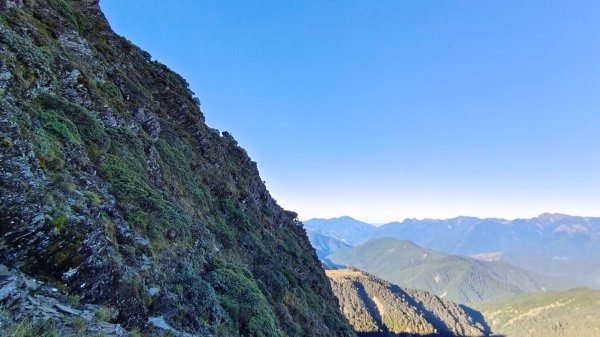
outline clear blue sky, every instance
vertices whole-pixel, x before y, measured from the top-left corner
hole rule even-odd
[[[545,211],[600,216],[600,1],[504,0],[487,1],[385,0],[375,1],[335,0],[207,1],[101,0],[101,4],[114,30],[137,44],[186,78],[200,99],[209,126],[231,132],[257,163],[270,191],[283,207],[297,211],[301,219],[347,215],[371,222],[382,222],[410,217],[449,217],[458,215],[528,217]]]

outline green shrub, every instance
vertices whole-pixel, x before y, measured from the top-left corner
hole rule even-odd
[[[75,295],[69,295],[68,297],[67,295],[66,303],[72,307],[77,308],[80,306],[80,300],[79,296]]]
[[[123,72],[119,72],[118,75],[119,79],[124,83],[124,87],[128,90],[125,93],[129,101],[135,104],[143,104],[147,106],[148,102],[153,100],[151,91],[145,86],[141,84],[139,80],[135,78],[132,78]]]
[[[253,226],[252,225],[250,219],[247,214],[240,209],[236,202],[230,199],[225,199],[223,202],[223,208],[226,214],[231,221],[231,225],[235,225],[238,228],[244,230],[251,230]]]
[[[37,99],[46,113],[51,113],[55,115],[62,115],[61,117],[69,120],[76,128],[83,139],[87,147],[98,152],[107,150],[110,139],[95,117],[87,110],[75,104],[71,103],[60,97],[48,94],[41,94]]]
[[[124,107],[124,99],[120,89],[112,82],[107,80],[105,81],[94,81],[93,84],[96,89],[95,93],[99,94],[104,101],[111,106],[119,110]]]
[[[123,98],[122,94],[120,90],[113,82],[109,81],[97,81],[93,83],[95,84],[95,85],[105,96],[105,97],[109,98],[112,100],[123,100]]]
[[[276,325],[273,313],[268,304],[265,298],[254,281],[238,268],[234,270],[226,268],[220,268],[209,273],[207,279],[214,289],[218,291],[221,304],[228,313],[234,322],[239,322],[239,330],[243,336],[281,336],[282,334]]]
[[[65,143],[67,142],[80,143],[82,142],[77,128],[70,120],[66,118],[58,111],[51,110],[51,111],[40,111],[40,117],[42,124],[43,129],[49,133],[57,138],[60,142]],[[51,138],[47,137],[47,139],[51,141]]]
[[[177,273],[178,277],[175,281],[181,287],[179,291],[186,299],[188,303],[204,317],[208,321],[212,324],[218,324],[224,320],[226,315],[220,304],[217,296],[212,286],[196,274],[190,266],[185,264],[181,264],[178,269]]]
[[[59,212],[50,222],[51,225],[58,229],[62,228],[62,227],[66,222],[68,219],[68,214],[67,214],[63,212]]]
[[[59,12],[62,16],[67,17],[69,21],[74,24],[78,29],[83,21],[82,15],[78,12],[73,9],[70,5],[63,0],[49,0],[48,3],[53,9]]]
[[[124,205],[130,205],[125,213],[127,220],[133,225],[147,230],[146,226],[151,220],[151,213],[160,211],[164,206],[164,202],[159,194],[149,183],[143,167],[137,162],[131,159],[111,154],[107,154],[101,165],[101,169],[104,176],[111,182],[113,191],[118,200]]]
[[[100,196],[96,193],[91,191],[85,191],[84,193],[84,197],[85,197],[87,201],[89,201],[92,205],[97,206],[102,201]]]
[[[0,336],[3,337],[59,337],[53,324],[49,321],[38,321],[24,320],[16,324],[5,326],[0,327]]]
[[[236,232],[234,226],[228,226],[224,219],[215,215],[215,219],[213,221],[209,222],[209,226],[210,230],[214,233],[217,239],[226,248],[231,248],[235,247],[236,239]]]
[[[12,146],[13,145],[11,139],[6,137],[1,137],[0,140],[0,146],[3,147],[7,148]]]
[[[106,322],[110,322],[113,320],[117,313],[115,309],[108,307],[104,306],[100,306],[94,311],[94,315],[98,320]]]
[[[81,317],[75,316],[70,319],[70,320],[74,331],[78,333],[82,333],[87,329],[88,325],[87,321],[83,318]]]
[[[130,337],[143,337],[143,336],[139,329],[136,328],[131,331],[130,332]]]
[[[144,167],[133,157],[129,157],[107,154],[101,165],[102,174],[111,182],[114,194],[122,205],[127,205],[125,212],[126,219],[133,225],[143,229],[147,235],[154,239],[163,233],[169,231],[174,234],[180,239],[189,240],[189,231],[192,224],[192,218],[180,206],[166,199],[150,184]]]
[[[45,253],[47,257],[46,263],[42,266],[32,266],[30,267],[45,268],[49,275],[48,275],[59,279],[63,272],[80,265],[81,260],[81,256],[78,251],[81,245],[81,238],[77,237],[74,232],[70,241],[56,241],[50,244],[46,249]]]

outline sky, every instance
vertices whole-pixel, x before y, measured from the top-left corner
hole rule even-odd
[[[234,1],[212,0],[101,0],[101,5],[113,29],[186,78],[199,98],[208,126],[231,133],[257,164],[271,194],[285,208],[299,212],[299,219],[326,218],[347,215],[375,224],[407,218],[446,218],[462,215],[511,218],[532,217],[547,211],[600,217],[600,2],[596,0],[555,1],[551,0],[430,1],[414,0],[244,0]]]

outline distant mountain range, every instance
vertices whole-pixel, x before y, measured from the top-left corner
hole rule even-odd
[[[334,293],[338,298],[341,310],[359,336],[367,337],[384,336],[484,336],[489,335],[489,329],[480,314],[473,310],[459,305],[424,291],[408,289],[403,289],[362,271],[347,269],[342,270],[330,270],[326,272],[331,282]]]
[[[600,291],[581,288],[560,292],[548,292],[522,295],[517,297],[489,303],[485,303],[477,307],[482,313],[494,332],[505,336],[516,337],[569,337],[573,336],[600,337]]]
[[[371,239],[389,237],[412,241],[421,246],[447,253],[469,255],[487,252],[509,252],[520,255],[534,255],[558,259],[592,259],[600,258],[600,218],[584,217],[545,213],[535,218],[509,220],[492,218],[484,219],[464,216],[445,220],[425,219],[407,219],[401,222],[392,222],[377,227],[346,216],[332,219],[313,219],[303,222],[306,228],[318,233],[326,235],[351,245],[363,243]]]
[[[500,262],[489,262],[463,256],[449,255],[420,247],[412,242],[387,238],[372,240],[351,249],[340,250],[326,257],[335,264],[354,267],[363,270],[399,286],[424,290],[459,303],[468,303],[482,301],[530,292],[542,291],[559,287],[559,283],[553,284],[540,275]]]
[[[468,255],[484,260],[495,260],[507,263],[554,278],[570,279],[570,287],[583,286],[600,288],[600,218],[592,217],[584,217],[545,213],[535,218],[510,220],[490,218],[484,219],[464,216],[445,220],[427,219],[407,219],[401,222],[392,222],[377,227],[346,216],[332,219],[312,219],[304,222],[306,228],[311,231],[354,246],[372,239],[387,237],[414,242],[418,245],[448,254]]]
[[[567,259],[555,257],[551,258],[529,255],[530,256],[499,252],[485,253],[472,255],[474,258],[486,261],[497,261],[509,264],[549,277],[562,279],[564,285],[568,288],[583,287],[600,288],[600,259]]]
[[[352,248],[352,246],[341,241],[333,238],[310,230],[306,230],[307,235],[319,258],[323,260],[329,255],[334,252],[343,249],[348,249]]]
[[[337,265],[327,258],[330,254],[339,250],[348,249],[353,247],[341,241],[322,234],[320,234],[310,230],[306,230],[307,235],[311,244],[315,249],[316,253],[322,264],[325,269],[337,269],[344,266]]]
[[[313,232],[325,235],[338,240],[349,245],[354,246],[364,242],[371,238],[377,227],[360,221],[347,216],[330,219],[312,219],[304,222],[305,228]]]

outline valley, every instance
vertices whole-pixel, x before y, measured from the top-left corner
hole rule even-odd
[[[340,307],[359,336],[403,336],[412,333],[421,336],[478,336],[543,337],[599,336],[600,330],[600,290],[585,288],[568,289],[574,287],[596,285],[599,271],[595,247],[584,245],[587,259],[578,259],[574,253],[581,242],[595,242],[598,233],[595,218],[542,215],[539,219],[518,220],[523,224],[545,221],[550,223],[545,235],[538,233],[540,242],[527,249],[512,251],[491,251],[487,249],[513,249],[517,243],[495,243],[485,246],[467,247],[469,240],[486,240],[486,231],[477,230],[480,220],[469,218],[447,220],[443,226],[449,230],[454,226],[459,233],[469,232],[470,238],[453,242],[459,234],[435,236],[433,231],[440,229],[441,224],[433,225],[434,220],[425,220],[426,224],[404,220],[401,231],[394,231],[399,236],[407,236],[453,252],[474,252],[480,248],[482,252],[469,256],[438,251],[420,246],[410,241],[391,238],[378,238],[400,223],[396,223],[375,227],[344,216],[340,224],[350,224],[358,232],[339,231],[337,219],[319,219],[306,221],[307,233],[327,272],[340,303]],[[535,250],[545,240],[559,240],[567,257],[549,257]],[[439,317],[455,317],[449,321],[466,323],[466,327],[449,329]],[[514,233],[515,229],[505,223],[506,227],[498,229],[510,234],[495,233],[501,239],[503,235],[515,236],[515,241],[526,240]],[[586,223],[589,229],[582,234],[582,227],[576,223]],[[576,228],[578,233],[574,233],[566,228]]]
[[[501,262],[542,275],[552,284],[560,288],[587,287],[600,288],[600,218],[584,217],[545,213],[535,218],[510,220],[500,219],[483,219],[464,216],[445,220],[427,219],[420,220],[412,219],[375,226],[347,217],[328,219],[313,219],[305,221],[305,226],[309,231],[324,235],[352,246],[357,246],[373,239],[388,238],[411,241],[418,245],[441,253],[475,258],[485,261]],[[355,231],[351,233],[338,229],[345,224],[351,224]],[[329,247],[327,252],[333,253],[339,248]]]
[[[326,257],[334,263],[357,268],[373,274],[399,286],[424,290],[456,302],[465,304],[483,301],[530,292],[537,292],[557,288],[557,286],[540,275],[499,262],[488,262],[462,256],[444,254],[420,247],[411,242],[392,239],[375,239],[350,249],[340,250]]]

